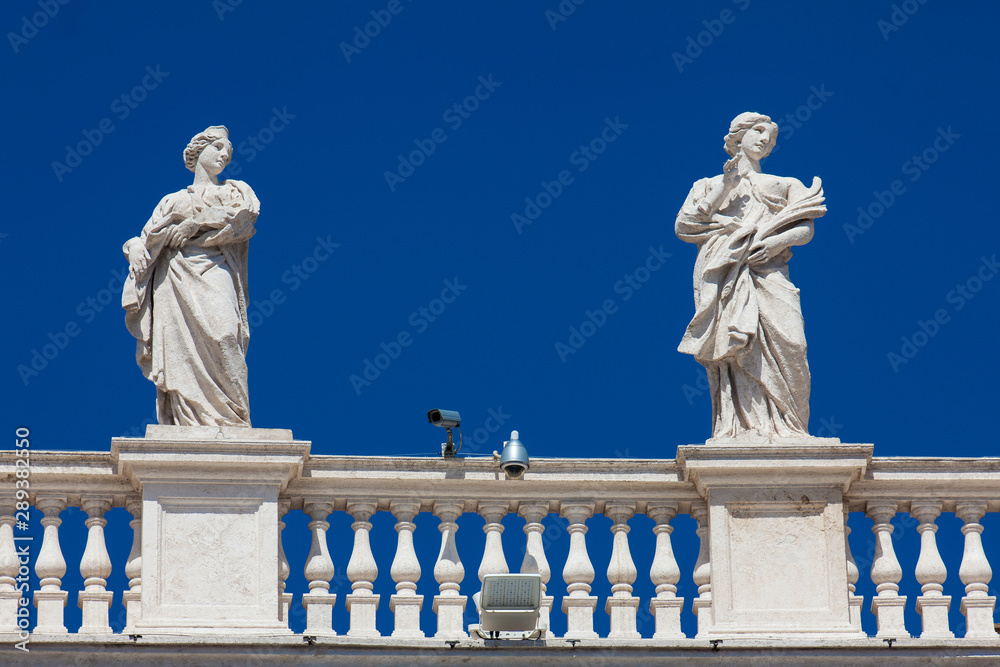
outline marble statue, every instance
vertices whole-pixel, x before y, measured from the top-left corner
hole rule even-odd
[[[145,376],[156,385],[158,424],[171,425],[250,426],[247,367],[245,359],[249,337],[247,314],[248,292],[247,278],[248,240],[253,236],[260,205],[251,187],[239,180],[217,180],[231,158],[233,149],[225,126],[212,126],[193,138],[184,151],[185,166],[194,173],[193,185],[163,197],[138,236],[130,239],[122,246],[130,267],[122,298],[128,330],[137,340],[136,360]]]
[[[808,243],[814,234],[813,220],[825,214],[824,195],[819,177],[807,188],[798,179],[761,173],[760,161],[773,149],[779,129],[768,116],[746,111],[733,120],[723,148],[731,158],[723,166],[723,174],[695,182],[677,216],[675,230],[681,240],[698,245],[694,274],[695,313],[677,349],[692,356],[707,369],[713,408],[713,438],[771,442],[776,439],[808,439],[810,379],[799,291],[789,279],[788,262],[792,255],[791,247]]]

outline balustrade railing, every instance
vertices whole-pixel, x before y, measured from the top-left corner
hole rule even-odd
[[[540,626],[553,639],[553,619],[560,613],[566,639],[596,639],[595,615],[605,613],[609,639],[641,641],[641,635],[667,641],[705,636],[713,604],[709,506],[672,460],[537,460],[523,480],[505,480],[491,459],[431,459],[312,456],[279,496],[279,616],[286,624],[298,604],[305,612],[303,635],[325,636],[459,639],[469,635],[467,563],[479,577],[512,570],[504,551],[504,541],[524,548],[519,572],[541,574],[543,590]],[[995,596],[990,594],[992,572],[983,539],[985,515],[1000,511],[1000,463],[991,459],[875,459],[844,495],[844,517],[866,515],[873,523],[874,553],[870,567],[857,565],[850,546],[865,538],[856,530],[846,543],[847,597],[851,624],[860,631],[863,619],[874,619],[874,638],[994,639]],[[74,597],[82,612],[79,636],[112,634],[109,613],[125,615],[125,634],[132,632],[142,612],[142,503],[139,489],[114,466],[108,454],[37,452],[33,452],[30,494],[18,502],[13,484],[0,487],[0,633],[26,629],[22,607],[33,605],[35,620],[28,629],[37,634],[67,634],[65,612],[73,594],[62,585],[66,572],[77,567],[84,584]],[[112,562],[107,545],[105,514],[112,508],[124,507],[132,515],[131,525],[131,551],[123,562]],[[81,508],[87,541],[79,562],[67,562],[59,536],[66,507]],[[14,534],[19,503],[30,503],[43,530],[31,547],[32,583],[26,586],[24,550]],[[901,513],[915,520],[920,549],[915,567],[904,568],[898,556],[893,521]],[[456,538],[459,518],[475,514],[483,519],[482,551],[462,551]],[[415,533],[420,520],[434,516],[440,533],[436,555],[416,549]],[[636,566],[633,524],[638,514],[647,516],[653,528],[642,541],[644,568]],[[390,577],[396,589],[387,601],[393,625],[377,614],[382,597],[376,590],[380,578]],[[946,567],[938,542],[962,539],[961,565]],[[550,543],[545,536],[547,519],[561,516],[570,539]],[[936,523],[942,513],[953,513],[962,521],[961,535],[943,535]],[[955,623],[951,596],[944,594],[957,575],[965,589],[958,606],[964,623]],[[372,519],[379,512],[392,513],[395,538],[376,533]],[[308,533],[284,529],[287,513],[300,511],[309,517]],[[354,543],[347,563],[335,563],[328,544],[334,540]],[[380,572],[373,546],[395,543],[390,569]],[[331,536],[329,518],[340,512],[350,515],[352,531]],[[285,589],[292,571],[302,572],[309,589],[294,596]],[[284,547],[293,542],[312,545],[303,560],[289,562]],[[672,523],[680,514],[692,517],[698,528],[677,536]],[[342,569],[352,589],[347,595],[331,591],[331,582]],[[875,589],[866,610],[857,588],[867,575]],[[108,576],[123,567],[129,588],[113,591]],[[505,532],[504,519],[515,515],[524,520],[523,535]],[[595,563],[590,548],[597,540],[610,547],[610,557]],[[434,627],[420,624],[425,597],[437,618]],[[675,556],[675,546],[698,558],[685,569]],[[611,522],[610,533],[588,531],[601,515]],[[697,632],[683,633],[681,619],[697,615]],[[349,622],[335,628],[334,611],[342,603]],[[14,470],[11,456],[0,457],[0,475]],[[697,588],[686,600],[678,594],[683,581]],[[597,570],[606,570],[607,588],[594,586]],[[436,589],[421,583],[421,574],[433,571]],[[566,558],[560,573],[551,572],[549,560]],[[655,593],[644,600],[636,592],[638,583]],[[640,613],[653,622],[640,629]],[[921,628],[912,627],[912,614],[919,615]],[[556,605],[553,588],[563,595]]]
[[[876,545],[874,560],[871,566],[871,579],[876,587],[876,595],[871,602],[871,611],[876,617],[877,637],[898,638],[911,636],[904,624],[904,609],[913,609],[920,617],[920,630],[911,634],[924,639],[949,639],[957,636],[969,639],[997,639],[994,618],[996,597],[989,595],[992,572],[982,541],[983,526],[980,522],[986,513],[1000,511],[1000,459],[918,459],[874,459],[866,478],[853,484],[844,501],[852,511],[862,511],[873,520]],[[950,623],[951,596],[943,594],[949,571],[939,551],[939,539],[958,539],[957,535],[941,536],[936,523],[942,513],[952,513],[964,523],[961,530],[964,547],[957,573],[964,589],[959,608],[964,621]],[[908,514],[916,523],[919,536],[919,555],[912,573],[903,571],[894,547],[894,528],[890,521],[898,514]],[[919,586],[920,595],[911,602],[899,593],[899,582],[912,575]]]

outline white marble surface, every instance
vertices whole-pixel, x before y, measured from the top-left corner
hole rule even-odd
[[[806,342],[798,290],[790,280],[788,263],[792,256],[791,247],[807,243],[813,237],[813,220],[825,214],[823,189],[817,177],[808,189],[798,179],[762,173],[760,162],[775,145],[779,128],[767,116],[749,111],[734,118],[723,145],[729,157],[722,174],[695,182],[676,218],[675,231],[679,239],[698,246],[693,279],[696,312],[679,345],[680,352],[690,354],[707,369],[713,408],[712,437],[751,441],[808,436],[810,377],[806,356]]]
[[[155,384],[157,415],[159,424],[190,425],[250,426],[247,366],[245,360],[250,335],[247,317],[248,293],[248,241],[254,234],[260,204],[252,189],[243,181],[217,179],[231,159],[233,149],[225,126],[212,126],[193,138],[184,152],[185,166],[194,173],[193,185],[163,197],[138,236],[126,241],[122,249],[130,266],[122,297],[128,330],[137,340],[136,359],[145,377]]]
[[[279,520],[278,493],[301,471],[310,443],[292,440],[290,431],[235,428],[228,431],[245,437],[240,441],[212,437],[199,440],[198,435],[227,434],[219,427],[158,427],[151,427],[146,439],[115,439],[112,452],[119,467],[142,490],[141,561],[142,595],[141,618],[132,626],[139,634],[188,633],[283,634],[290,632],[280,612]]]
[[[850,621],[844,525],[844,491],[864,474],[872,455],[871,445],[818,445],[806,441],[797,446],[728,445],[680,447],[678,455],[686,479],[693,482],[708,503],[710,536],[711,608],[699,610],[699,636],[709,639],[743,637],[859,638],[864,636]]]

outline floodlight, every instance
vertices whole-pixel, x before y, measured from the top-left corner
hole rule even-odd
[[[537,626],[541,603],[541,574],[488,574],[483,577],[482,591],[474,597],[480,616],[480,624],[477,631],[481,637],[487,638],[486,632],[494,638],[498,638],[501,632],[517,632],[524,633],[523,639],[541,633]]]

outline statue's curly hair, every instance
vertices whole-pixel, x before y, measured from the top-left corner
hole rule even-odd
[[[204,148],[220,138],[228,139],[229,135],[228,129],[224,126],[211,126],[191,139],[184,151],[183,155],[186,168],[192,172],[194,172],[199,157]]]
[[[740,148],[740,144],[747,130],[762,122],[770,124],[773,128],[771,135],[771,144],[768,148],[768,154],[774,145],[778,134],[778,128],[777,124],[773,122],[769,116],[753,112],[744,112],[735,117],[731,124],[729,132],[724,139],[724,149],[730,157],[735,157]]]

